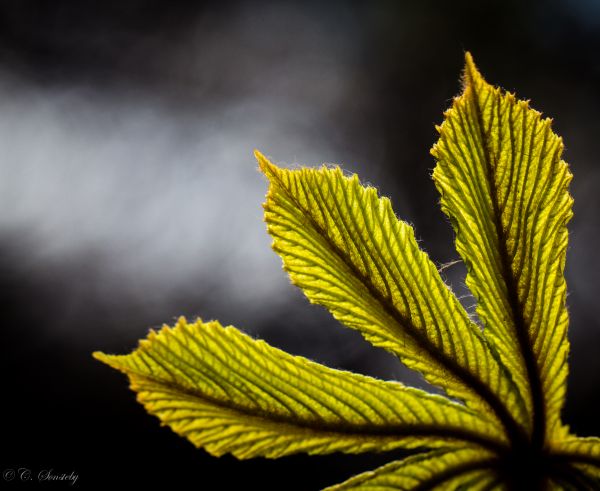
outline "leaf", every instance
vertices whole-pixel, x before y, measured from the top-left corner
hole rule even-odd
[[[360,474],[343,483],[329,487],[325,491],[380,491],[403,490],[421,491],[435,489],[463,489],[471,491],[480,491],[494,489],[499,482],[498,478],[492,470],[496,460],[492,454],[472,449],[458,449],[453,451],[439,450],[420,454],[385,465],[375,470]]]
[[[600,486],[600,438],[594,437],[576,437],[572,436],[564,440],[552,442],[553,449],[553,455],[562,459],[575,466],[594,478],[598,480]]]
[[[561,438],[566,431],[560,427],[560,413],[566,389],[568,343],[567,336],[568,315],[565,304],[566,288],[563,274],[568,235],[566,225],[571,216],[572,200],[567,190],[571,177],[567,165],[561,158],[563,141],[551,131],[551,119],[542,119],[540,113],[530,108],[529,103],[488,84],[479,73],[470,55],[467,52],[463,94],[455,99],[451,109],[445,113],[445,121],[438,129],[441,137],[431,151],[438,163],[432,176],[441,195],[442,210],[449,216],[456,231],[456,246],[468,269],[467,284],[478,301],[477,312],[485,327],[487,336],[496,348],[522,394],[531,394],[527,401],[530,417],[535,416],[534,440],[541,444],[545,438]]]
[[[223,328],[218,322],[205,323],[199,320],[189,325],[182,317],[174,328],[164,327],[159,333],[153,331],[132,354],[119,356],[94,353],[95,357],[129,376],[132,388],[145,408],[176,432],[214,455],[231,453],[240,459],[261,456],[274,458],[299,452],[324,454],[339,451],[352,453],[424,446],[450,446],[465,442],[498,448],[505,444],[504,438],[491,434],[490,424],[461,405],[394,382],[385,382],[364,376],[328,368],[303,358],[290,355],[263,342],[254,340],[232,327]]]
[[[284,269],[290,274],[291,281],[302,289],[311,302],[325,306],[342,323],[361,332],[367,340],[398,355],[407,366],[421,372],[430,383],[443,387],[449,395],[465,400],[469,406],[485,414],[498,416],[512,437],[521,431],[514,419],[521,425],[527,425],[529,417],[518,391],[489,348],[479,329],[470,319],[459,302],[441,278],[435,266],[418,246],[411,226],[397,219],[387,198],[379,198],[374,188],[361,186],[356,176],[345,177],[339,168],[286,170],[276,167],[257,151],[260,168],[271,181],[264,209],[268,230],[274,239],[273,248],[282,257]]]
[[[560,470],[559,475],[555,478],[556,482],[560,483],[564,489],[572,490],[585,489],[600,489],[600,438],[592,437],[580,437],[570,436],[563,440],[550,442],[551,446],[551,458],[556,462],[551,468]]]

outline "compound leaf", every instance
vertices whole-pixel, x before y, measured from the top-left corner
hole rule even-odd
[[[329,487],[325,491],[384,491],[403,490],[420,491],[436,489],[462,489],[472,491],[480,491],[493,489],[499,484],[498,477],[492,470],[495,460],[493,455],[481,450],[467,449],[461,449],[451,450],[442,449],[420,454],[385,465],[375,470],[360,474],[343,483]]]
[[[260,168],[271,182],[264,207],[267,228],[293,284],[301,287],[310,302],[326,307],[341,323],[360,332],[368,341],[397,355],[410,368],[421,372],[428,382],[444,389],[449,398],[391,382],[333,369],[282,351],[215,321],[189,323],[181,317],[175,326],[151,332],[130,355],[93,354],[97,359],[126,374],[143,407],[172,429],[215,456],[229,453],[241,459],[261,456],[272,458],[298,453],[321,454],[411,449],[423,452],[389,464],[331,487],[327,491],[458,490],[552,489],[559,490],[600,489],[600,438],[574,437],[559,419],[566,391],[568,345],[564,269],[572,201],[567,189],[572,176],[562,158],[562,141],[551,129],[551,122],[512,95],[486,83],[467,52],[463,91],[447,112],[432,152],[438,163],[432,176],[441,195],[441,206],[455,228],[457,249],[467,266],[467,283],[477,300],[477,312],[482,327],[471,318],[441,278],[437,268],[417,244],[412,227],[396,218],[388,198],[380,198],[374,188],[361,185],[356,175],[346,177],[338,167],[282,169],[255,151]]]
[[[396,218],[388,198],[379,198],[374,188],[361,186],[357,176],[345,177],[339,168],[287,170],[277,167],[256,151],[260,167],[271,182],[265,205],[265,218],[275,251],[282,257],[284,268],[290,275],[291,281],[302,289],[310,301],[327,307],[335,318],[349,327],[359,330],[369,341],[398,355],[407,366],[422,373],[430,383],[443,387],[449,395],[465,400],[469,406],[485,414],[498,416],[511,436],[520,431],[513,419],[525,426],[528,422],[526,408],[516,387],[491,350],[477,325],[472,322],[459,302],[441,278],[434,264],[418,246],[412,227]]]
[[[560,412],[565,396],[568,346],[567,335],[568,316],[565,304],[566,290],[563,272],[568,238],[566,224],[572,215],[568,187],[571,177],[566,163],[561,160],[562,140],[552,132],[550,121],[511,94],[489,85],[477,70],[471,56],[467,52],[463,94],[455,99],[451,109],[445,113],[445,121],[438,129],[441,137],[431,151],[438,163],[432,176],[441,195],[441,208],[449,216],[456,231],[456,247],[468,267],[467,285],[478,300],[477,312],[485,327],[487,336],[496,347],[522,394],[531,394],[526,401],[531,419],[535,416],[534,441],[543,442],[545,438],[562,438],[566,430],[560,426]]]
[[[261,456],[273,458],[300,452],[323,454],[338,451],[352,453],[430,446],[454,446],[465,443],[496,447],[506,443],[490,424],[463,406],[396,382],[386,382],[348,372],[331,369],[303,358],[291,355],[251,338],[232,327],[223,327],[217,322],[205,323],[199,320],[190,324],[182,317],[174,328],[164,327],[157,333],[153,331],[130,355],[110,355],[95,353],[96,358],[127,374],[139,400],[149,412],[196,445],[217,456],[230,452],[240,459]]]

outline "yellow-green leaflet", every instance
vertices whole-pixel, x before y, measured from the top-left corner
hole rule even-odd
[[[434,264],[418,246],[411,226],[397,219],[387,198],[379,198],[375,189],[362,186],[356,176],[346,177],[338,167],[331,168],[288,170],[277,167],[256,151],[260,167],[270,180],[270,187],[264,207],[268,231],[274,239],[273,248],[282,257],[284,268],[290,275],[292,282],[301,288],[311,302],[323,305],[342,323],[361,332],[369,341],[398,355],[407,366],[421,372],[430,383],[443,387],[450,395],[465,400],[469,406],[500,418],[509,431],[515,431],[513,417],[522,425],[528,425],[529,418],[519,392],[490,350],[478,327],[472,322],[459,302],[441,278]],[[505,412],[504,405],[510,409],[510,415]]]
[[[471,491],[481,491],[495,489],[500,489],[498,476],[493,472],[494,455],[481,450],[465,449],[460,449],[454,451],[442,450],[434,451],[409,457],[403,460],[390,463],[375,470],[360,474],[343,483],[325,489],[324,491],[387,491],[408,490],[415,491],[434,490],[452,490],[463,489]]]
[[[600,438],[594,437],[577,437],[571,436],[564,440],[551,442],[553,453],[562,456],[566,460],[576,466],[592,478],[596,479],[597,489],[600,489]]]
[[[261,456],[273,458],[300,452],[322,454],[338,451],[354,453],[424,446],[455,446],[459,443],[499,447],[507,442],[489,423],[463,406],[396,382],[386,382],[348,372],[331,369],[300,357],[293,356],[249,337],[233,327],[223,327],[217,322],[205,323],[199,320],[190,324],[182,317],[174,328],[165,327],[158,333],[152,331],[134,352],[128,355],[94,354],[98,359],[127,374],[140,402],[153,414],[179,434],[215,455],[231,453],[240,459]]]
[[[456,247],[468,267],[467,284],[478,301],[477,312],[485,327],[487,336],[494,345],[526,400],[530,417],[535,413],[534,440],[541,442],[546,438],[561,438],[565,430],[560,428],[560,413],[566,389],[568,343],[567,338],[568,315],[565,304],[566,288],[563,273],[568,236],[566,224],[571,217],[572,200],[567,190],[571,177],[566,164],[560,159],[563,147],[561,139],[551,131],[551,121],[511,94],[489,85],[478,72],[471,57],[467,53],[463,94],[455,99],[452,108],[445,113],[445,122],[439,127],[440,139],[431,151],[438,163],[432,175],[441,195],[442,210],[449,216],[456,231]]]

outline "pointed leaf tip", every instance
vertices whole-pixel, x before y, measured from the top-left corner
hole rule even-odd
[[[118,359],[118,355],[111,355],[100,351],[96,351],[92,353],[92,357],[97,360],[117,370],[121,370],[121,366],[115,361]]]
[[[260,171],[263,172],[269,179],[273,174],[276,166],[269,161],[261,152],[256,149],[254,151],[254,155],[258,163]]]
[[[104,353],[100,351],[95,351],[92,353],[92,357],[97,360],[102,361],[104,361],[107,355]]]
[[[465,63],[463,75],[463,82],[465,87],[471,85],[475,82],[480,80],[483,81],[483,77],[474,61],[473,57],[471,53],[467,51],[465,54]]]
[[[464,57],[465,55],[465,65],[475,65],[474,62],[472,54],[468,51],[466,51]]]
[[[255,158],[256,158],[259,163],[260,163],[261,159],[263,159],[265,158],[263,154],[257,149],[254,149],[253,153]]]

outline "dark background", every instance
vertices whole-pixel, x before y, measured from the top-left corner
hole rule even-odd
[[[266,489],[318,489],[389,460],[389,456],[289,457],[278,461],[213,458],[161,426],[136,403],[124,377],[90,358],[93,350],[127,353],[148,330],[181,315],[220,319],[292,352],[338,367],[421,385],[390,356],[334,322],[323,309],[312,306],[289,283],[260,220],[266,183],[256,169],[251,150],[258,148],[279,164],[337,162],[392,197],[397,215],[414,224],[422,245],[440,265],[456,258],[450,225],[437,207],[437,195],[429,176],[434,164],[428,150],[437,138],[434,127],[458,90],[463,51],[470,50],[488,80],[533,101],[533,106],[554,118],[575,177],[571,189],[575,202],[566,272],[569,288],[571,368],[564,419],[580,435],[600,434],[600,304],[598,300],[600,179],[600,3],[592,0],[472,2],[214,2],[138,1],[116,2],[0,1],[0,297],[2,304],[2,469],[23,467],[79,474],[78,487],[164,484],[180,490],[184,484],[205,489]],[[464,294],[464,269],[459,265],[447,269],[444,276],[459,294]]]

